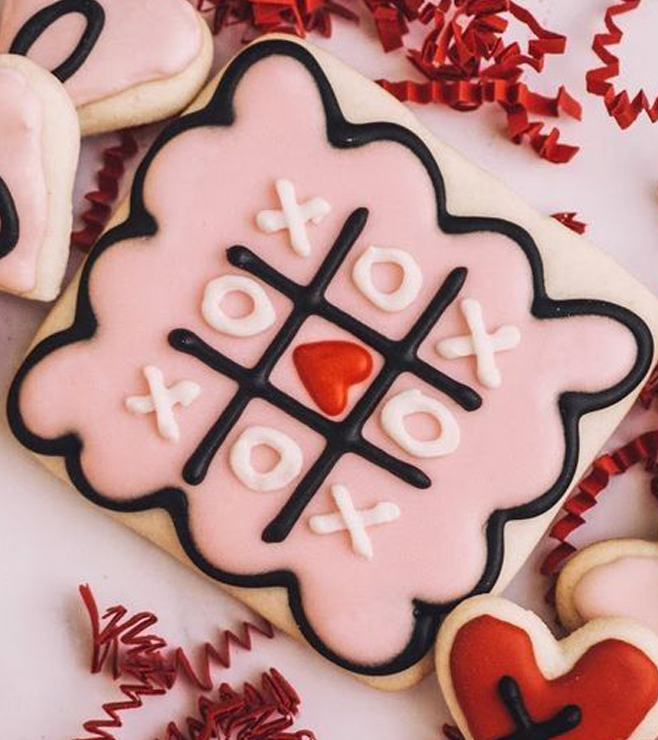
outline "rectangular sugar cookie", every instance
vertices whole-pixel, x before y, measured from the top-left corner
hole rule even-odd
[[[658,305],[651,294],[600,252],[550,218],[537,213],[491,178],[434,138],[392,97],[325,53],[286,37],[269,37],[246,48],[206,90],[186,116],[168,125],[138,169],[129,203],[89,257],[78,279],[45,324],[13,385],[9,402],[10,423],[18,438],[91,501],[118,514],[127,524],[218,581],[281,627],[305,639],[326,658],[382,688],[404,688],[430,670],[429,655],[441,617],[468,594],[501,590],[524,562],[568,492],[631,405],[653,364]]]

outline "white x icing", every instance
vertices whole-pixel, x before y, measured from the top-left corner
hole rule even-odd
[[[460,429],[456,419],[450,410],[436,399],[427,396],[417,389],[412,389],[402,392],[391,398],[384,406],[381,413],[381,423],[384,430],[403,450],[416,457],[429,458],[445,456],[455,451],[460,443]],[[434,416],[441,428],[440,433],[436,438],[428,440],[421,440],[412,436],[407,429],[404,422],[406,416],[417,413],[426,413]]]
[[[359,258],[354,265],[352,275],[353,280],[358,289],[377,307],[386,312],[398,312],[408,307],[417,297],[422,287],[423,277],[421,269],[410,253],[402,249],[382,248],[370,246]],[[380,291],[374,284],[372,273],[372,267],[378,263],[391,263],[396,264],[401,268],[403,275],[399,286],[391,292]]]
[[[149,388],[149,395],[137,396],[131,396],[125,399],[125,407],[131,413],[144,415],[155,412],[158,432],[164,439],[174,442],[180,441],[180,430],[174,412],[176,405],[188,406],[198,398],[201,392],[200,386],[194,382],[187,380],[181,381],[168,388],[165,384],[163,373],[157,366],[147,366],[142,369]]]
[[[202,314],[207,323],[217,331],[233,336],[242,337],[250,337],[265,331],[274,323],[276,316],[272,303],[262,287],[253,279],[245,276],[228,274],[212,280],[206,285],[202,306]],[[221,307],[222,300],[231,292],[242,292],[252,300],[253,308],[249,314],[239,317],[231,317]]]
[[[495,357],[497,352],[507,351],[516,348],[522,339],[519,329],[512,325],[503,325],[490,335],[487,331],[484,322],[481,304],[475,299],[468,298],[461,301],[460,308],[470,330],[470,335],[458,336],[442,340],[436,346],[437,351],[444,359],[453,359],[470,356],[476,356],[476,374],[481,384],[492,389],[500,387],[502,379]]]
[[[245,429],[234,443],[229,454],[229,463],[234,474],[245,486],[255,491],[271,491],[283,488],[300,474],[303,463],[303,455],[299,446],[287,435],[271,427],[259,426],[252,426]],[[279,459],[276,465],[270,470],[266,472],[260,472],[255,469],[251,459],[253,450],[260,445],[269,447],[279,454]]]
[[[370,560],[374,554],[372,543],[367,530],[369,526],[385,524],[399,519],[401,513],[399,507],[391,502],[381,502],[369,509],[360,510],[356,509],[349,491],[345,486],[336,484],[331,486],[331,493],[339,512],[312,516],[309,520],[309,525],[312,531],[318,534],[325,535],[347,530],[351,538],[352,548],[355,553]]]
[[[324,199],[320,197],[313,198],[300,205],[297,201],[294,186],[291,182],[285,179],[276,179],[275,186],[282,210],[264,210],[259,212],[256,217],[256,221],[259,228],[266,233],[273,233],[285,229],[289,231],[289,240],[294,251],[301,256],[307,256],[312,252],[306,226],[309,221],[318,225],[331,209],[331,205]]]

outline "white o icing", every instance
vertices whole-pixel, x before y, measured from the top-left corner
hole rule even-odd
[[[396,521],[401,515],[399,507],[391,502],[381,502],[369,509],[357,510],[354,505],[350,492],[345,486],[336,484],[331,486],[331,493],[339,512],[312,516],[309,520],[309,525],[312,531],[318,534],[325,535],[347,530],[350,536],[353,551],[357,554],[368,559],[372,558],[374,554],[372,542],[367,531],[368,527]]]
[[[229,463],[234,474],[245,486],[255,491],[271,491],[283,488],[300,474],[303,463],[303,457],[301,449],[289,436],[271,427],[259,426],[251,426],[244,430],[234,443],[229,454]],[[279,454],[279,459],[277,463],[270,471],[260,472],[255,469],[251,460],[253,449],[261,445],[268,446]]]
[[[181,381],[169,388],[165,385],[162,371],[154,366],[145,366],[143,372],[150,391],[149,395],[137,396],[131,396],[125,399],[125,407],[131,413],[143,415],[155,412],[158,432],[164,439],[174,442],[180,442],[180,430],[174,412],[175,407],[179,405],[186,407],[195,401],[201,393],[200,385],[188,380]]]
[[[384,311],[391,312],[398,312],[408,307],[419,295],[423,282],[423,276],[419,266],[410,253],[404,250],[392,248],[380,248],[371,245],[359,258],[354,265],[352,274],[353,280],[359,290],[377,307]],[[372,276],[372,267],[378,263],[390,263],[397,264],[403,272],[401,283],[394,291],[388,293],[380,291],[374,284]]]
[[[207,323],[217,331],[233,336],[242,337],[251,337],[268,329],[276,321],[276,315],[271,301],[261,286],[253,279],[245,276],[228,274],[212,280],[207,284],[202,304],[202,314]],[[231,317],[221,307],[222,300],[231,292],[241,292],[251,298],[253,305],[252,311],[247,315],[240,317]]]
[[[299,256],[308,256],[312,252],[306,226],[309,221],[318,225],[331,210],[331,206],[325,199],[318,197],[313,198],[302,204],[297,202],[294,186],[291,182],[285,179],[276,179],[275,186],[282,210],[264,210],[259,212],[256,217],[256,222],[259,228],[266,233],[272,233],[282,230],[288,230],[291,247]]]
[[[519,329],[512,325],[504,325],[491,334],[487,332],[484,322],[481,304],[475,299],[468,298],[461,301],[460,308],[470,330],[470,335],[459,336],[446,339],[439,342],[436,346],[437,352],[445,359],[453,359],[471,356],[476,356],[476,375],[481,384],[486,387],[494,389],[500,387],[502,379],[495,357],[497,352],[507,351],[515,348],[520,344],[521,336]]]
[[[381,424],[386,433],[404,450],[415,457],[430,458],[445,456],[455,451],[460,443],[460,429],[457,421],[451,411],[439,401],[424,394],[419,389],[411,389],[400,393],[389,400],[384,406],[381,413]],[[432,415],[438,422],[441,428],[441,432],[435,439],[427,440],[420,440],[413,437],[406,428],[404,422],[405,417],[417,413],[426,413]]]

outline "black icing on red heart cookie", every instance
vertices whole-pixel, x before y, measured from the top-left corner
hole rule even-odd
[[[492,597],[477,597],[465,602],[452,613],[441,628],[437,645],[437,668],[441,686],[452,713],[468,740],[551,740],[558,737],[567,740],[653,740],[658,732],[658,636],[636,623],[623,620],[595,620],[561,642],[556,641],[538,617],[508,601]]]
[[[463,596],[496,587],[503,564],[508,575],[520,566],[549,513],[631,402],[651,366],[658,315],[656,299],[554,220],[534,214],[421,130],[396,101],[337,62],[301,43],[280,37],[253,44],[231,62],[196,111],[172,123],[156,141],[135,175],[129,219],[104,235],[82,271],[74,316],[72,299],[52,316],[45,340],[29,355],[10,392],[11,428],[35,452],[64,458],[71,482],[90,500],[119,512],[166,510],[187,556],[204,572],[224,583],[260,589],[279,585],[278,623],[289,626],[291,613],[307,641],[334,662],[366,675],[387,676],[415,666],[431,648],[440,619]],[[138,525],[155,537],[156,515],[141,514]],[[550,274],[561,299],[553,299],[543,279]]]
[[[212,56],[212,44],[207,26],[187,0],[49,0],[7,0],[3,5],[0,27],[0,51],[26,56],[52,72],[64,84],[78,111],[83,135],[159,120],[180,111],[197,93],[208,75]]]

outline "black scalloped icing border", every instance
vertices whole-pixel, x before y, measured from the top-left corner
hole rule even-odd
[[[87,499],[113,511],[136,512],[156,508],[165,509],[171,517],[181,543],[189,558],[206,574],[224,583],[245,587],[281,586],[287,589],[291,611],[306,640],[325,657],[350,671],[371,676],[393,675],[412,666],[424,656],[433,643],[441,616],[454,607],[457,602],[434,604],[414,600],[414,627],[406,648],[386,662],[374,665],[357,665],[328,648],[315,633],[305,615],[297,579],[292,571],[283,570],[245,576],[227,573],[209,563],[196,548],[189,528],[187,497],[182,489],[170,487],[128,501],[116,502],[96,492],[86,478],[80,462],[81,440],[73,433],[50,441],[34,435],[25,425],[19,411],[20,388],[31,368],[56,349],[93,336],[97,325],[89,297],[89,278],[97,258],[114,244],[132,238],[153,236],[159,229],[156,221],[143,205],[144,179],[156,155],[175,137],[198,126],[229,126],[234,122],[233,97],[241,78],[252,65],[275,54],[292,58],[304,66],[317,85],[326,115],[328,140],[334,147],[347,149],[382,140],[395,142],[409,149],[422,162],[432,181],[436,196],[438,228],[452,234],[488,231],[503,234],[517,243],[527,257],[532,271],[534,295],[531,311],[536,318],[545,319],[582,315],[597,315],[615,320],[627,327],[637,341],[637,357],[631,372],[618,384],[598,393],[564,392],[558,400],[565,436],[565,457],[561,473],[550,489],[530,503],[492,513],[487,525],[488,559],[480,581],[468,596],[492,590],[503,564],[503,531],[506,521],[539,517],[559,501],[574,477],[579,455],[578,423],[581,415],[613,405],[635,389],[649,370],[653,354],[653,337],[644,321],[626,308],[601,300],[553,300],[545,292],[542,260],[531,234],[512,222],[496,218],[454,216],[447,212],[443,178],[436,162],[422,140],[408,129],[389,122],[354,124],[344,118],[334,92],[318,61],[308,50],[291,40],[266,40],[247,48],[228,66],[208,106],[173,122],[157,139],[138,168],[132,188],[129,219],[102,236],[82,271],[73,326],[47,337],[32,350],[13,381],[7,402],[10,426],[19,440],[37,454],[63,457],[70,480]]]

